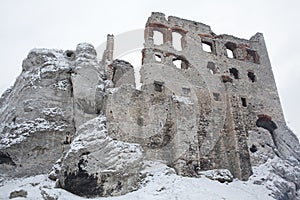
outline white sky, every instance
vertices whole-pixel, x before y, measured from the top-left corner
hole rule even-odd
[[[143,0],[121,0],[117,1],[83,0],[0,0],[0,93],[14,83],[15,78],[20,74],[22,61],[27,55],[31,48],[48,48],[75,49],[77,44],[81,42],[87,42],[92,44],[96,47],[105,42],[107,33],[112,33],[116,35],[129,31],[143,28],[152,11],[164,12],[167,16],[171,15],[204,23],[211,26],[212,30],[217,34],[229,34],[239,37],[248,39],[257,32],[262,32],[264,35],[287,123],[300,138],[300,122],[297,116],[300,112],[298,101],[300,97],[300,76],[299,57],[300,38],[298,38],[300,31],[300,0],[253,0],[249,1],[235,0],[215,0],[211,1],[205,0],[167,0],[153,0],[149,1]]]

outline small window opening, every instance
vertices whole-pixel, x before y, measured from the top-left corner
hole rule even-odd
[[[233,79],[239,79],[239,73],[237,69],[235,68],[230,68],[229,70],[230,74],[235,78]]]
[[[162,60],[161,55],[155,54],[155,61],[157,62],[161,62]]]
[[[256,51],[249,49],[245,50],[247,51],[247,58],[246,56],[247,61],[259,64],[259,57]]]
[[[220,94],[218,93],[213,93],[213,97],[215,101],[221,101]]]
[[[64,52],[66,53],[65,54],[67,58],[72,60],[75,59],[75,55],[74,51],[68,50]]]
[[[250,150],[253,154],[254,153],[258,150],[256,146],[256,145],[253,144],[250,148]]]
[[[243,107],[247,107],[247,103],[246,98],[242,97],[241,96],[242,105]]]
[[[175,68],[181,69],[182,64],[182,60],[176,59],[178,60],[173,60],[173,64],[177,67]]]
[[[178,57],[173,59],[173,64],[179,69],[188,69],[190,65],[189,64],[189,63],[186,59],[181,57]]]
[[[185,96],[189,96],[190,92],[190,88],[182,88],[182,94]]]
[[[226,49],[227,57],[230,58],[234,58],[233,53],[233,51],[229,49]]]
[[[209,61],[207,65],[207,67],[209,70],[211,74],[216,74],[217,73],[217,69],[214,63]]]
[[[180,33],[176,32],[172,32],[172,42],[174,49],[179,50],[177,51],[181,51],[182,49],[182,35]]]
[[[164,42],[163,37],[163,33],[162,33],[158,31],[153,31],[153,40],[155,45],[160,45],[164,43],[163,40]]]
[[[203,51],[207,52],[212,53],[212,44],[208,42],[204,41],[202,41],[202,47]]]
[[[143,126],[144,124],[144,119],[142,117],[138,117],[137,120],[138,127],[139,126]]]
[[[234,51],[237,47],[236,44],[235,44],[231,42],[227,42],[225,45],[226,49],[226,53],[228,58],[235,58]]]
[[[156,81],[154,81],[154,90],[158,92],[162,92],[163,90],[163,88],[164,82]]]
[[[248,77],[252,82],[256,82],[256,77],[254,73],[254,72],[249,71],[247,75],[248,75]]]

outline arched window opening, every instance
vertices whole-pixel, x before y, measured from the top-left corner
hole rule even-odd
[[[264,115],[260,115],[257,121],[256,120],[256,125],[259,127],[261,127],[267,130],[271,133],[273,133],[276,128],[277,130],[277,125],[272,121],[270,116]]]
[[[261,127],[269,131],[270,133],[275,146],[277,147],[277,143],[275,137],[274,138],[274,133],[275,129],[279,128],[277,126],[272,120],[270,116],[263,114],[261,115],[259,115],[257,121],[256,120],[256,125],[257,127]]]
[[[226,53],[228,58],[236,58],[235,54],[234,53],[234,52],[237,47],[237,45],[231,42],[227,42],[225,45],[226,49]]]
[[[233,51],[229,49],[226,49],[227,57],[230,58],[234,58],[233,53]]]

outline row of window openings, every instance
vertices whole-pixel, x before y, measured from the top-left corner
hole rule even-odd
[[[221,98],[219,93],[213,93],[213,99],[216,101],[221,101]],[[241,102],[243,107],[247,107],[247,101],[245,97],[241,97]]]
[[[163,87],[164,83],[159,81],[154,81],[154,90],[158,92],[162,92],[163,91]],[[190,92],[190,88],[182,88],[182,95],[187,96],[189,96]],[[221,101],[221,98],[219,93],[213,93],[213,99],[216,101]],[[243,107],[247,107],[247,101],[245,97],[241,97],[241,102]]]
[[[208,62],[207,67],[209,70],[211,74],[216,74],[218,70],[215,66],[216,65],[212,62]],[[239,75],[239,71],[235,68],[230,68],[229,71],[230,75],[234,77],[234,79],[238,79],[240,78]],[[252,82],[256,82],[256,76],[253,71],[248,71],[247,75],[250,81]]]
[[[179,58],[174,58],[172,61],[174,66],[175,64],[176,68],[181,69],[188,69],[189,65],[188,62]],[[155,60],[157,62],[161,63],[162,61],[162,56],[158,54],[154,54]]]
[[[202,50],[209,53],[213,53],[213,48],[211,43],[209,42],[202,41]],[[227,57],[231,58],[235,58],[234,57],[233,51],[227,48],[226,47],[226,51]]]
[[[235,54],[234,52],[237,48],[236,44],[229,42],[225,44],[226,52],[227,57],[230,58],[236,58]],[[259,59],[257,54],[256,51],[248,49],[246,49],[247,55],[245,59],[251,62],[259,64]],[[202,47],[203,51],[210,53],[212,53],[216,54],[217,53],[213,50],[213,46],[212,43],[204,41],[202,41]]]
[[[172,32],[172,44],[175,49],[179,51],[181,51],[183,46],[182,43],[182,36],[181,34],[176,32]],[[164,43],[164,40],[163,35],[161,32],[157,31],[153,31],[153,36],[154,44],[156,45],[160,45]],[[236,47],[236,45],[230,42],[225,44],[227,57],[230,58],[235,58],[234,53],[235,52],[233,52]],[[247,59],[255,63],[259,63],[257,56],[255,55],[256,53],[255,51],[247,49]],[[213,53],[213,47],[212,43],[204,41],[202,41],[202,47],[203,51],[211,53]]]
[[[163,92],[164,84],[164,82],[158,81],[154,81],[154,90],[158,92]],[[189,88],[183,87],[182,90],[182,95],[185,96],[189,96],[191,91],[191,89]]]
[[[175,49],[179,51],[183,50],[182,49],[182,36],[181,34],[176,32],[172,32],[172,44]],[[153,36],[154,44],[156,45],[160,45],[164,43],[164,41],[163,34],[161,32],[157,31],[153,31]]]

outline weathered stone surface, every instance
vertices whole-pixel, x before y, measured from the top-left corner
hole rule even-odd
[[[107,135],[107,131],[105,126],[106,118],[101,116],[91,120],[79,127],[78,135],[71,144],[71,148],[63,160],[63,162],[59,178],[61,187],[77,195],[90,197],[97,196],[112,196],[124,194],[133,190],[138,186],[139,175],[142,165],[142,152],[140,147],[138,144],[126,143],[114,140]]]
[[[111,65],[113,72],[112,76],[112,80],[114,84],[115,87],[118,87],[124,84],[129,84],[135,87],[135,82],[134,71],[133,66],[129,63],[125,61],[121,60],[114,60],[112,64]]]
[[[140,143],[145,150],[145,156],[149,159],[157,159],[166,161],[169,165],[175,167],[179,174],[189,176],[196,176],[198,170],[227,169],[236,177],[246,181],[252,173],[251,166],[265,163],[268,157],[280,156],[283,160],[291,156],[299,160],[299,142],[293,133],[289,131],[285,123],[263,36],[260,32],[247,40],[228,35],[215,35],[207,25],[171,16],[166,19],[163,13],[152,13],[147,22],[145,30],[145,40],[143,52],[143,64],[140,72],[142,84],[140,92],[129,86],[123,85],[108,96],[106,112],[108,119],[108,130],[111,137],[124,141]],[[163,44],[157,44],[154,36],[157,32],[163,35]],[[173,32],[179,33],[182,37],[180,41],[174,41]],[[210,46],[210,51],[203,49],[204,44]],[[175,48],[176,43],[181,44],[181,49]],[[232,51],[233,57],[229,57],[228,51]],[[182,62],[179,66],[176,61]],[[106,66],[107,71],[112,70]],[[266,145],[264,151],[262,145]]]
[[[273,192],[270,193],[274,199],[299,199],[300,171],[300,162],[294,159],[292,160],[284,160],[278,157],[273,158],[275,159],[270,159],[265,163],[261,165],[254,168],[254,175],[250,177],[250,181],[254,183],[254,184],[263,185]]]
[[[51,165],[67,151],[70,143],[75,135],[76,129],[81,124],[98,115],[101,111],[103,104],[101,88],[98,87],[102,82],[100,67],[97,61],[95,49],[91,45],[83,43],[78,45],[76,51],[68,51],[40,49],[33,49],[23,62],[23,70],[13,87],[5,92],[1,97],[0,112],[0,173],[4,173],[13,176],[27,176],[33,174],[46,173],[51,167]]]

